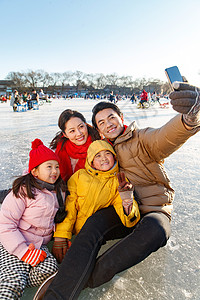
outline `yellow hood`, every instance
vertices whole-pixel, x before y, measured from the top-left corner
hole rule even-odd
[[[111,152],[115,157],[115,160],[116,158],[116,154],[112,146],[107,142],[103,140],[97,140],[93,142],[92,142],[89,147],[87,151],[87,156],[85,166],[86,170],[93,173],[93,172],[98,173],[107,173],[116,175],[116,174],[118,171],[118,164],[117,159],[116,162],[112,169],[106,172],[100,171],[93,169],[91,165],[95,155],[99,152],[105,150],[107,150]]]

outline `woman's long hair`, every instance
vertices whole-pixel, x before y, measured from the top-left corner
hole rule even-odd
[[[80,112],[69,109],[66,109],[66,110],[62,112],[58,120],[58,125],[61,130],[62,131],[58,132],[51,142],[50,144],[50,148],[55,150],[58,144],[58,143],[62,142],[62,148],[64,144],[68,139],[69,138],[64,137],[63,134],[65,132],[65,128],[66,122],[68,122],[71,118],[75,118],[76,117],[82,120],[87,126],[88,133],[91,137],[93,142],[95,140],[101,139],[99,134],[97,130],[87,123],[85,118]]]

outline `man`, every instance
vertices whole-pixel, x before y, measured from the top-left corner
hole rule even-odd
[[[31,109],[33,108],[34,104],[37,104],[38,106],[39,101],[39,97],[38,93],[37,93],[35,88],[32,89],[31,100],[26,102],[28,102],[28,108]]]
[[[146,91],[144,90],[143,90],[140,96],[140,100],[141,98],[140,103],[143,109],[145,108],[144,103],[146,103],[148,100],[148,95]]]
[[[113,93],[113,91],[111,91],[109,97],[110,102],[114,102],[115,104],[115,97]]]
[[[176,87],[177,91],[171,93],[170,97],[173,108],[180,113],[159,129],[148,128],[139,130],[134,122],[128,126],[123,125],[123,118],[119,109],[115,104],[107,102],[99,102],[93,109],[93,124],[113,146],[117,154],[120,166],[129,180],[134,185],[142,217],[139,223],[133,228],[126,228],[122,224],[112,206],[98,211],[86,221],[80,232],[75,239],[70,249],[65,256],[57,274],[44,296],[44,300],[63,299],[77,299],[81,291],[85,286],[96,287],[110,280],[116,274],[139,263],[152,253],[165,245],[170,235],[170,218],[174,193],[162,163],[163,159],[175,151],[190,137],[200,130],[200,98],[198,89],[188,85],[179,83]],[[117,238],[122,239],[96,259],[97,255],[102,244],[107,240]]]

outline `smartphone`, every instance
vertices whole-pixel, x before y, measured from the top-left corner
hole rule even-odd
[[[166,75],[168,79],[170,85],[173,90],[174,90],[174,88],[172,84],[175,81],[183,82],[183,79],[179,70],[177,66],[172,66],[174,67],[166,68],[165,71]]]

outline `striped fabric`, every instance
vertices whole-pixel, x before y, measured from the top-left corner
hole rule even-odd
[[[21,260],[29,264],[33,267],[34,267],[39,263],[43,261],[46,257],[46,253],[44,251],[36,249],[32,250],[30,250],[28,249],[24,256],[23,256]]]

